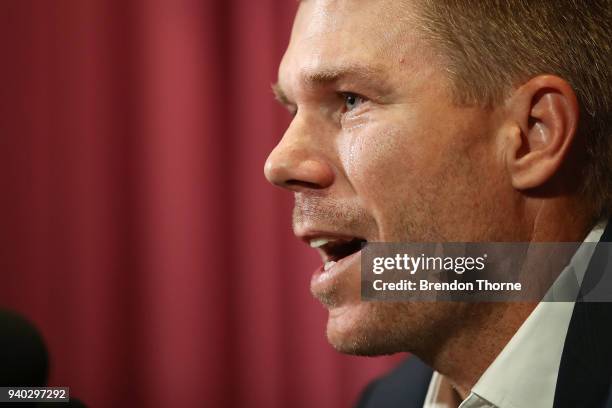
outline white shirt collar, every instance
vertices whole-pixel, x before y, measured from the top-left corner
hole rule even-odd
[[[565,339],[574,307],[574,302],[548,302],[539,303],[501,352],[476,383],[467,399],[460,404],[460,408],[492,407],[507,408],[550,408],[553,404],[558,372]],[[558,291],[576,290],[576,281],[579,287],[594,249],[593,245],[582,245],[546,295],[547,300],[554,300]],[[457,393],[453,390],[451,384],[436,371],[432,377],[424,403],[424,408],[456,408],[459,401]],[[599,242],[607,222],[603,221],[597,224],[584,240],[586,242]]]

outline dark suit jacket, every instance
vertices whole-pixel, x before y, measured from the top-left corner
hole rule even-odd
[[[555,393],[554,408],[612,408],[612,303],[596,302],[577,302],[574,307],[563,349]],[[389,374],[371,383],[364,391],[356,408],[422,408],[433,371],[416,357],[410,357]],[[603,289],[612,294],[612,256],[598,247],[593,254],[581,286],[580,299],[588,298],[588,294],[591,288],[598,283],[598,290]],[[606,228],[600,242],[612,242],[612,220]]]

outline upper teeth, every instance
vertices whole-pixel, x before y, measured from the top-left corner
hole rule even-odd
[[[326,261],[324,265],[324,271],[327,271],[333,267],[336,263],[335,261]]]
[[[333,241],[333,239],[323,238],[316,238],[310,240],[310,246],[313,248],[319,248],[323,246],[332,241]]]

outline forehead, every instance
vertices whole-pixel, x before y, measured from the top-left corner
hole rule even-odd
[[[335,66],[370,66],[392,70],[396,67],[397,63],[401,60],[404,69],[408,68],[418,54],[419,43],[416,39],[416,31],[414,27],[414,8],[411,3],[405,0],[302,0],[292,30],[291,40],[280,67],[279,76],[281,80],[295,79],[320,70],[333,70]]]

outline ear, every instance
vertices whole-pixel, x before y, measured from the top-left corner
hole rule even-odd
[[[542,75],[533,78],[516,90],[507,101],[506,106],[511,126],[505,128],[508,139],[504,151],[506,165],[514,188],[520,190],[535,188],[543,185],[557,173],[567,156],[575,137],[579,116],[579,109],[576,96],[572,88],[565,80],[553,75]]]

